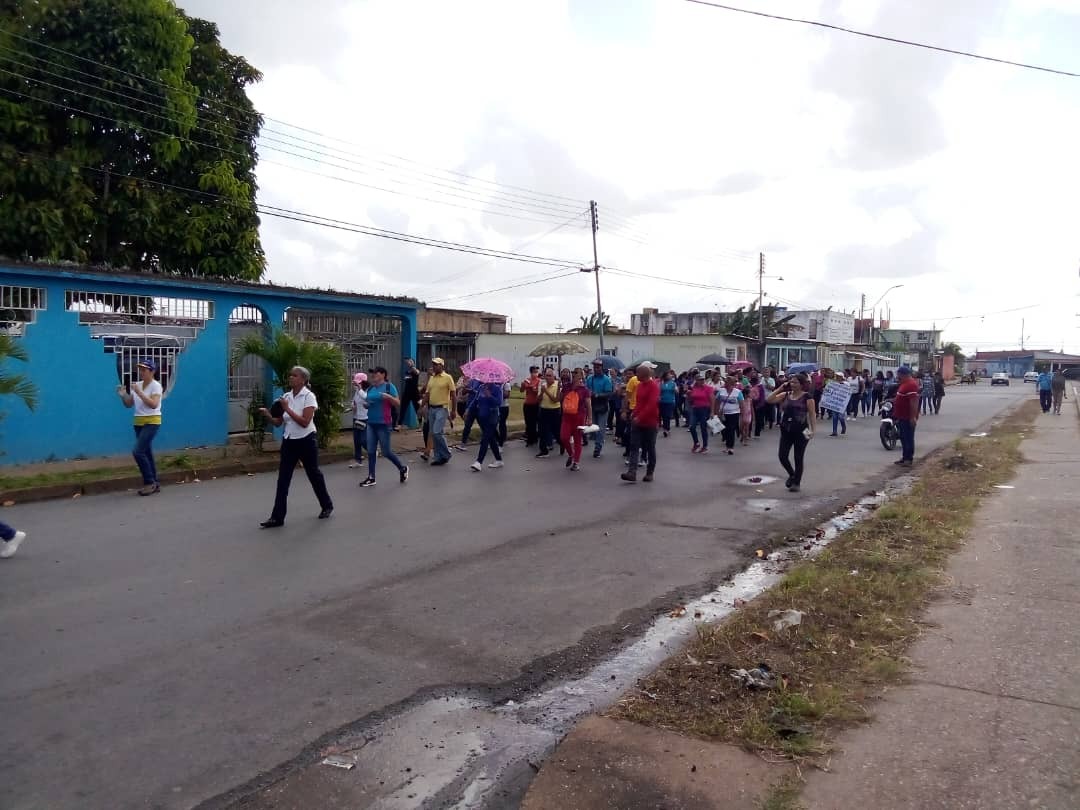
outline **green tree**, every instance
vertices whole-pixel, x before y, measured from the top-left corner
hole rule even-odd
[[[602,323],[605,334],[610,331],[610,316],[602,311],[598,314],[594,312],[587,316],[580,316],[581,326],[569,330],[570,333],[596,335],[600,334],[600,326]]]
[[[29,362],[29,357],[23,346],[8,335],[0,334],[0,396],[13,395],[21,399],[28,409],[32,410],[36,407],[38,394],[36,386],[25,374],[9,372],[6,367],[9,359]]]
[[[725,329],[727,333],[756,338],[759,334],[759,323],[757,301],[752,301],[748,308],[740,307],[726,319]],[[775,304],[766,304],[762,309],[765,332],[765,337],[787,335],[787,325],[795,318],[794,314],[778,318],[779,306]]]
[[[315,420],[320,446],[325,447],[340,430],[340,418],[347,405],[347,376],[344,356],[340,348],[326,342],[306,340],[282,329],[276,329],[267,336],[249,335],[234,347],[232,360],[234,364],[248,356],[256,356],[265,360],[273,375],[273,385],[280,390],[288,388],[288,373],[294,366],[303,366],[311,372],[309,386],[318,402]]]
[[[266,264],[259,240],[254,181],[255,143],[261,122],[244,89],[261,77],[255,69],[220,46],[216,24],[185,16],[170,0],[51,0],[47,2],[0,1],[0,254],[255,280],[262,276]]]
[[[959,372],[963,367],[966,356],[959,345],[954,342],[948,342],[942,348],[943,355],[950,355],[954,357],[954,367]]]

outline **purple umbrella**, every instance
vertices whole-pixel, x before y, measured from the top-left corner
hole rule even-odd
[[[464,364],[460,368],[461,372],[470,378],[483,383],[504,383],[512,381],[516,375],[513,370],[507,363],[493,358],[478,358]]]

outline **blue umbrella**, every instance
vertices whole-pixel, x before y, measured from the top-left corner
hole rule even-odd
[[[785,371],[789,375],[803,373],[810,373],[818,371],[819,365],[815,362],[803,362],[790,364]]]
[[[608,371],[612,369],[619,371],[623,370],[625,368],[625,364],[623,361],[616,357],[608,355],[603,355],[594,359],[593,363],[597,360],[602,362],[604,371]]]

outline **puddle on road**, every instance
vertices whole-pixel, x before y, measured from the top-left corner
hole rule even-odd
[[[505,805],[509,792],[523,789],[531,775],[582,715],[604,709],[681,647],[693,634],[699,623],[719,620],[735,610],[735,600],[750,600],[779,581],[791,562],[817,554],[840,533],[869,516],[878,506],[911,487],[911,477],[893,480],[886,491],[864,497],[835,516],[807,531],[799,541],[754,563],[715,590],[685,605],[684,615],[659,615],[643,636],[581,677],[553,685],[520,703],[512,701],[496,706],[479,698],[437,697],[403,711],[363,733],[368,742],[353,754],[356,769],[342,772],[341,778],[366,785],[367,806],[384,810],[407,810],[425,805],[466,809]]]
[[[745,501],[743,505],[746,510],[752,513],[759,514],[774,512],[778,510],[781,505],[780,499],[764,498],[753,498]]]
[[[759,487],[777,482],[780,478],[773,476],[754,474],[755,475],[746,476],[736,479],[733,483],[744,486]]]

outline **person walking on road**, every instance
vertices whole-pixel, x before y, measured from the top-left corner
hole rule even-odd
[[[884,399],[885,385],[885,377],[882,371],[878,370],[871,384],[871,415],[877,414]]]
[[[566,467],[575,472],[579,470],[584,438],[580,427],[591,424],[590,399],[589,389],[584,385],[584,375],[582,369],[575,369],[572,373],[570,384],[563,386],[560,395],[561,412],[560,435],[560,442],[566,450],[567,456]]]
[[[781,464],[788,474],[786,485],[790,492],[799,492],[803,478],[805,451],[814,434],[816,416],[813,398],[810,393],[810,381],[806,374],[801,373],[792,376],[785,384],[777,389],[770,398],[779,408],[780,438],[778,456]],[[794,466],[792,466],[790,457],[794,449]]]
[[[593,370],[585,382],[586,387],[590,393],[590,402],[593,424],[597,425],[600,429],[593,434],[594,443],[593,458],[599,458],[603,449],[605,438],[605,427],[609,417],[609,410],[615,387],[609,374],[604,371],[602,361],[598,359],[593,361]]]
[[[1053,375],[1051,381],[1052,405],[1054,414],[1061,415],[1062,399],[1067,399],[1066,388],[1066,378],[1063,372],[1059,368]]]
[[[726,379],[724,386],[716,390],[713,406],[713,416],[719,416],[723,423],[722,437],[728,455],[734,455],[734,444],[739,433],[741,413],[741,404],[743,400],[743,393],[736,385],[736,378],[730,374]]]
[[[156,378],[157,367],[153,359],[147,358],[138,362],[137,369],[139,380],[127,386],[118,385],[117,392],[125,407],[134,408],[134,425],[135,443],[132,454],[143,478],[143,486],[137,491],[140,496],[148,496],[160,492],[152,445],[162,423],[162,410],[163,388]]]
[[[909,467],[913,465],[916,426],[920,413],[920,384],[913,378],[911,368],[905,365],[897,370],[899,385],[895,399],[893,414],[902,448],[902,457],[895,464]]]
[[[354,456],[348,467],[352,469],[361,467],[364,460],[363,452],[366,446],[367,432],[367,421],[368,415],[366,390],[368,386],[366,372],[357,372],[353,378],[354,391],[351,405],[353,424],[353,438]]]
[[[840,435],[846,435],[847,426],[846,425],[846,412],[841,410],[835,411],[829,410],[825,413],[831,417],[832,425],[832,431],[829,435],[834,438]],[[844,382],[843,375],[839,372],[833,373],[833,379],[838,382]],[[838,426],[840,430],[838,434]]]
[[[933,403],[933,411],[935,415],[939,414],[942,401],[945,395],[945,382],[943,376],[940,371],[933,374],[933,384],[934,388]]]
[[[500,383],[483,383],[478,385],[478,391],[476,403],[476,418],[481,431],[481,439],[477,459],[469,466],[473,472],[482,472],[484,460],[489,449],[495,458],[488,467],[495,469],[502,468],[503,464],[498,437],[499,422],[505,387]]]
[[[659,409],[660,387],[652,375],[656,366],[647,361],[638,366],[636,378],[639,384],[635,388],[636,395],[633,410],[628,416],[630,423],[630,442],[629,467],[627,471],[621,474],[621,479],[628,482],[636,482],[639,459],[644,458],[646,472],[642,480],[649,483],[653,480],[656,464],[656,444],[659,420]]]
[[[368,418],[367,435],[368,477],[358,485],[364,489],[376,485],[375,475],[377,459],[380,449],[383,457],[398,469],[400,482],[405,483],[409,476],[409,469],[391,449],[390,430],[393,420],[393,408],[400,408],[401,401],[395,386],[387,380],[388,372],[384,367],[373,368],[371,383],[367,391]]]
[[[22,543],[26,538],[26,533],[15,529],[4,522],[0,522],[0,538],[3,542],[0,546],[0,558],[10,558],[15,554]]]
[[[318,462],[318,446],[314,416],[318,406],[315,395],[308,387],[310,372],[302,366],[294,366],[288,374],[289,389],[277,401],[281,408],[281,416],[275,416],[266,407],[259,410],[276,426],[284,426],[280,450],[280,460],[275,500],[270,518],[259,525],[263,528],[276,528],[284,525],[287,509],[287,500],[291,482],[297,463],[302,463],[310,484],[321,508],[318,519],[325,519],[331,516],[334,507]],[[369,444],[369,461],[373,461],[374,451]]]
[[[525,426],[525,446],[529,447],[539,442],[539,428],[540,388],[543,382],[539,366],[530,366],[529,371],[529,377],[521,382],[519,387],[524,396],[523,407],[523,415]]]
[[[934,385],[932,377],[929,372],[925,372],[920,375],[920,410],[922,415],[933,412]]]
[[[395,418],[393,430],[398,431],[402,422],[408,427],[415,427],[419,418],[421,401],[420,396],[420,372],[412,358],[406,358],[405,363],[403,385],[401,396],[401,406],[395,410]],[[411,416],[409,412],[410,406],[413,412]]]
[[[553,368],[549,366],[545,370],[544,381],[540,388],[539,422],[540,432],[540,451],[535,457],[540,458],[546,458],[550,456],[551,449],[558,440],[558,435],[560,428],[560,410],[559,383]]]
[[[668,438],[671,428],[671,422],[675,414],[678,384],[675,379],[675,371],[669,370],[664,373],[660,388],[660,411],[664,437]]]
[[[714,389],[709,386],[707,378],[704,372],[699,371],[688,394],[690,431],[693,441],[692,453],[707,453],[710,430],[708,424],[711,414],[714,395]],[[698,433],[700,429],[700,440]]]
[[[1038,390],[1038,394],[1041,408],[1043,413],[1047,413],[1051,410],[1052,404],[1052,376],[1048,369],[1039,373],[1036,385]]]
[[[456,388],[453,377],[445,371],[444,359],[437,357],[432,360],[433,373],[429,376],[424,395],[424,403],[429,424],[434,456],[431,466],[442,466],[447,464],[451,456],[445,433],[447,426],[453,431]]]

